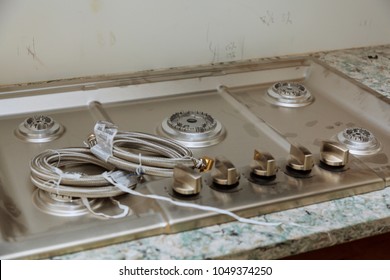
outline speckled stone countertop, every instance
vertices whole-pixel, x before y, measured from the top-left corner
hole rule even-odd
[[[277,259],[366,237],[390,231],[390,186],[383,190],[294,209],[268,214],[254,218],[255,220],[271,222],[282,222],[280,226],[259,226],[236,222],[213,226],[175,234],[156,236],[104,247],[56,257],[54,259]],[[337,51],[320,54],[320,59],[342,72],[371,88],[386,98],[390,98],[390,45],[375,47]]]

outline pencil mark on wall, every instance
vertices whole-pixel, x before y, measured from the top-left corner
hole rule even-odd
[[[267,10],[265,15],[263,15],[259,17],[262,23],[268,26],[269,26],[275,23],[274,14],[272,11]]]
[[[104,34],[103,36],[102,32],[98,32],[97,36],[97,40],[98,44],[102,47],[104,47],[106,43],[105,41]]]
[[[281,18],[282,23],[287,24],[293,24],[293,23],[290,11],[287,12],[283,13],[282,14],[282,20]]]
[[[114,32],[111,31],[109,32],[108,33],[99,31],[97,34],[97,42],[100,47],[110,46],[114,46],[116,43],[117,39]]]
[[[211,55],[211,63],[217,63],[223,61],[231,61],[236,60],[243,59],[244,55],[244,51],[245,37],[237,38],[230,38],[230,40],[226,38],[218,38],[219,33],[216,33],[215,39],[212,35],[210,25],[208,25],[206,31],[206,39],[207,47]],[[233,36],[236,37],[238,36]]]
[[[27,54],[32,57],[34,61],[38,62],[41,66],[45,66],[44,64],[37,54],[36,46],[35,42],[35,38],[33,36],[32,40],[32,44],[26,46]]]
[[[293,24],[293,19],[292,15],[290,11],[282,12],[276,12],[268,10],[262,15],[259,18],[262,24],[268,27],[272,25],[278,24],[291,25]]]
[[[241,55],[240,59],[242,60],[244,57],[244,53],[245,41],[245,37],[244,37],[241,42]]]
[[[218,47],[214,45],[212,41],[209,44],[209,49],[212,55],[212,63],[214,63],[218,61]]]
[[[371,27],[372,23],[372,19],[363,19],[359,21],[359,26],[362,27]]]
[[[208,45],[208,49],[210,52],[212,56],[211,61],[211,63],[214,63],[218,61],[218,46],[214,44],[214,42],[210,39],[209,34],[210,36],[210,24],[207,25],[206,34],[206,42]]]
[[[235,42],[232,42],[228,43],[225,47],[225,51],[226,55],[225,55],[227,59],[235,59],[237,55],[236,52],[237,54],[237,47]]]

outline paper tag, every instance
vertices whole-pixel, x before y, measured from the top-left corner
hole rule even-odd
[[[114,124],[104,121],[98,121],[95,126],[94,129],[94,133],[96,138],[97,144],[90,149],[93,154],[99,158],[107,162],[110,156],[112,156],[113,145],[113,141],[115,136],[116,135],[118,130],[116,126]]]
[[[117,184],[118,184],[126,188],[132,187],[136,185],[138,182],[138,176],[134,175],[136,174],[131,174],[121,170],[117,170],[117,171],[110,172],[106,172],[102,175],[107,179],[106,175],[107,176],[113,181]]]

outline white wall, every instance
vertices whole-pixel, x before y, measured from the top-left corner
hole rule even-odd
[[[374,45],[390,43],[390,1],[386,0],[210,0],[63,0],[0,0],[0,84],[8,84],[105,74],[121,73],[181,66],[206,64],[245,59]]]

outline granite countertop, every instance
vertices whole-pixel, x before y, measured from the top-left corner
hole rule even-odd
[[[222,224],[175,234],[161,235],[56,257],[54,259],[277,259],[366,237],[383,233],[390,232],[390,186],[382,190],[360,195],[269,214],[253,218],[258,221],[273,222],[282,222],[280,226],[259,226],[236,222]],[[335,68],[376,91],[385,98],[390,98],[390,45],[374,47],[336,51],[320,54],[320,59]]]

